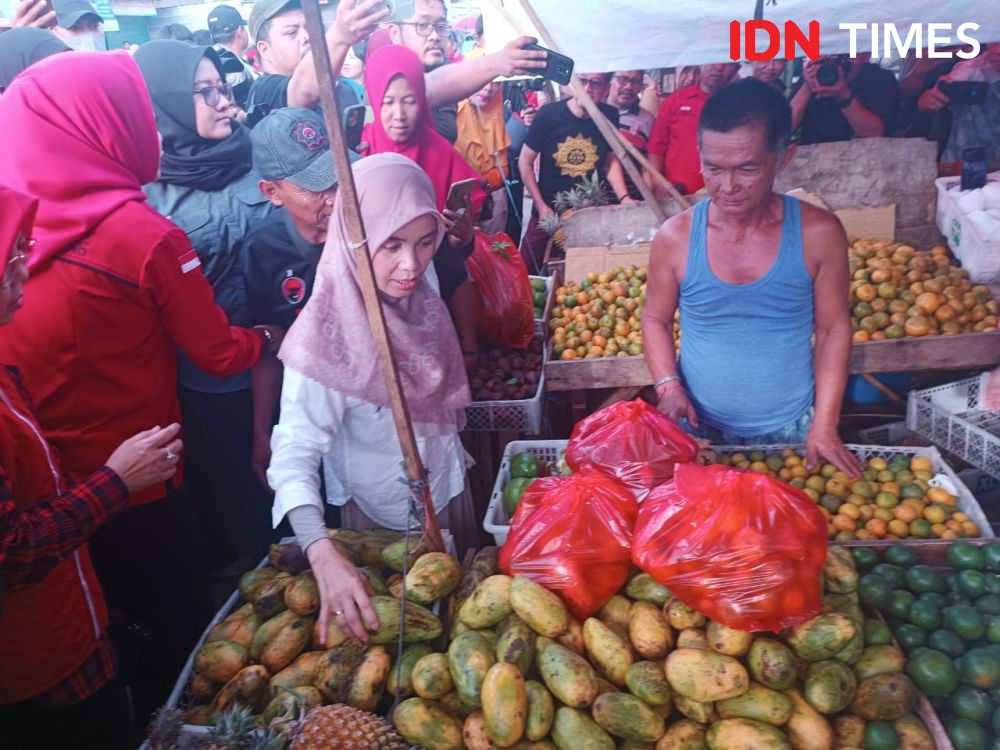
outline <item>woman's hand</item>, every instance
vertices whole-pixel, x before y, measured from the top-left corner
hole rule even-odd
[[[180,425],[175,423],[165,428],[156,427],[137,434],[123,442],[104,463],[122,479],[130,493],[138,492],[173,477],[176,473],[183,444],[177,437],[180,431]]]
[[[446,222],[447,229],[453,247],[460,248],[466,247],[474,241],[475,227],[472,215],[471,199],[466,197],[464,211],[453,211],[446,208],[443,212]]]
[[[324,646],[328,625],[331,617],[335,618],[336,623],[347,635],[364,643],[368,642],[368,633],[376,631],[380,625],[377,615],[369,599],[374,593],[367,581],[350,562],[342,557],[328,540],[320,540],[308,546],[307,555],[318,585],[321,602],[318,631]]]

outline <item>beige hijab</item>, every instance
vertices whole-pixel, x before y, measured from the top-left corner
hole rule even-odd
[[[342,196],[338,196],[312,294],[302,313],[285,338],[279,357],[286,365],[334,390],[381,407],[389,407],[389,398],[379,367],[361,292],[358,267],[348,239]],[[415,423],[457,423],[465,414],[461,411],[471,400],[457,336],[445,304],[423,278],[409,297],[399,300],[380,294],[389,332],[410,414]],[[435,191],[429,178],[418,165],[401,155],[386,153],[364,158],[353,167],[363,222],[372,256],[398,230],[419,216],[433,215],[437,225],[439,246],[445,232],[444,220],[436,209]]]

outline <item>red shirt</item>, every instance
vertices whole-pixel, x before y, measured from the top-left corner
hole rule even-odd
[[[102,221],[83,241],[33,270],[24,291],[24,306],[0,335],[0,360],[19,367],[35,403],[39,422],[71,478],[80,481],[105,461],[123,440],[141,431],[181,420],[177,394],[177,350],[181,347],[198,367],[217,376],[234,375],[255,365],[264,344],[259,332],[230,326],[199,266],[198,258],[182,231],[143,202],[129,202]],[[168,494],[166,485],[156,485],[130,497],[130,506],[156,500]],[[181,482],[180,471],[172,481]]]
[[[682,187],[681,192],[690,195],[701,189],[705,185],[700,170],[700,160],[697,143],[697,132],[699,116],[709,96],[696,84],[673,92],[663,103],[656,118],[650,137],[648,152],[665,156],[665,177],[671,182]]]

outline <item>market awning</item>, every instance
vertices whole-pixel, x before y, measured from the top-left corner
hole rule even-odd
[[[556,48],[575,59],[576,70],[589,72],[670,67],[686,64],[702,64],[729,60],[729,23],[735,19],[742,22],[753,19],[757,4],[754,0],[673,0],[654,2],[647,0],[531,0],[532,6],[553,37]],[[838,28],[841,23],[879,23],[880,35],[885,23],[894,23],[904,40],[912,24],[921,24],[925,45],[929,23],[951,24],[950,30],[936,31],[938,38],[949,36],[952,44],[959,44],[955,30],[965,22],[978,23],[980,28],[970,34],[980,42],[1000,41],[1000,17],[993,2],[982,0],[909,0],[884,0],[876,4],[868,0],[840,0],[825,5],[811,0],[764,0],[762,17],[782,27],[789,19],[805,30],[812,19],[820,23],[821,53],[848,53],[849,33]],[[519,35],[488,0],[482,0],[487,49],[492,52]],[[534,31],[518,0],[496,0],[529,34]],[[861,32],[858,39],[858,50],[871,50],[871,33]]]

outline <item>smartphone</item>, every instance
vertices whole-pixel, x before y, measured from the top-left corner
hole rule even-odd
[[[960,190],[964,191],[977,189],[983,187],[987,181],[987,156],[985,147],[966,148],[962,151],[961,174]]]
[[[346,144],[349,149],[356,151],[361,141],[366,111],[365,105],[361,104],[347,106],[343,111],[342,116],[342,123]]]
[[[572,58],[553,51],[537,44],[532,44],[523,48],[527,50],[538,51],[543,51],[547,53],[546,66],[539,74],[543,78],[553,81],[561,85],[568,85],[572,77],[574,66],[574,62]]]
[[[387,18],[383,19],[382,23],[387,23],[395,21],[400,21],[411,18],[415,15],[415,0],[385,0],[373,9],[373,13],[383,8],[389,8],[390,14]]]
[[[471,178],[454,183],[450,186],[446,202],[446,208],[452,211],[461,212],[465,210],[467,200],[471,198],[472,193],[475,188],[476,183],[475,179]]]
[[[984,81],[941,81],[938,85],[939,89],[950,98],[951,103],[965,105],[980,105],[984,104],[988,91],[988,84]]]

